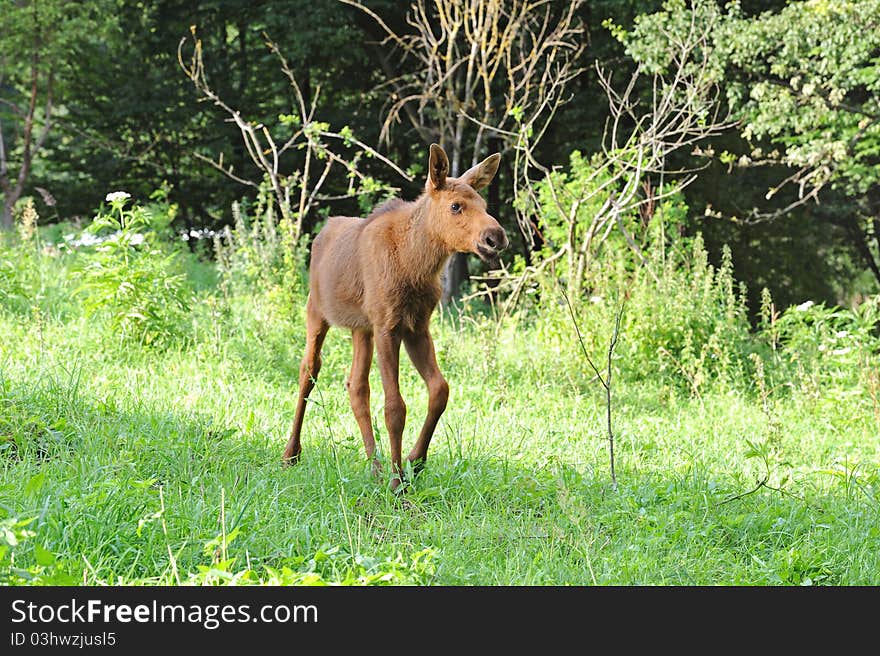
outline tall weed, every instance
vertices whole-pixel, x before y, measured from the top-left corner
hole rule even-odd
[[[166,346],[186,337],[188,327],[186,321],[192,300],[192,290],[188,285],[178,249],[162,238],[158,231],[168,223],[153,210],[136,205],[127,208],[128,195],[119,192],[107,196],[111,207],[101,210],[85,232],[97,243],[80,253],[79,268],[82,278],[76,291],[87,314],[106,318],[114,335],[124,341],[134,341],[147,345]]]

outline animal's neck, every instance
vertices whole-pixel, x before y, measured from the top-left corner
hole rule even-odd
[[[430,229],[429,218],[430,220],[428,199],[421,197],[414,204],[404,229],[405,235],[402,244],[401,260],[406,263],[402,270],[412,282],[427,281],[438,278],[443,267],[448,259],[452,255],[452,251],[446,247]]]

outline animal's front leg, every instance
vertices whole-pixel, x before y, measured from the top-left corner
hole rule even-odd
[[[375,334],[376,354],[383,386],[385,399],[384,413],[386,426],[389,436],[392,467],[392,477],[391,488],[396,490],[403,480],[402,453],[402,438],[406,416],[406,407],[399,388],[399,357],[401,338],[395,331],[376,329]]]
[[[424,331],[410,334],[403,339],[408,353],[414,365],[423,379],[428,389],[428,412],[417,442],[407,459],[418,467],[423,466],[426,459],[429,445],[439,420],[446,407],[449,394],[449,386],[440,371],[436,361],[435,351],[430,334],[426,328]]]
[[[360,429],[367,457],[372,460],[374,473],[378,473],[380,466],[378,461],[375,457],[375,440],[371,421],[369,375],[373,354],[373,338],[371,332],[363,330],[352,330],[353,358],[351,371],[347,384],[351,406]]]

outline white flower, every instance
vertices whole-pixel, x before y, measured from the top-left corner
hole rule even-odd
[[[836,338],[840,339],[848,336],[848,332],[846,330],[842,330],[835,333]]]
[[[136,233],[131,236],[129,243],[132,245],[141,245],[144,241],[144,235],[140,233]]]
[[[181,236],[183,240],[189,240],[190,238],[199,239],[213,238],[217,233],[216,231],[205,228],[206,229],[192,229],[187,233],[182,233]]]
[[[88,246],[98,244],[104,240],[91,233],[83,233],[78,240],[74,241],[72,245],[79,246]]]
[[[127,199],[131,197],[127,192],[121,191],[111,192],[106,195],[105,200],[112,203],[116,201],[122,201]]]
[[[598,304],[603,302],[603,297],[594,295],[594,296],[589,297],[591,298],[589,299],[591,303]]]
[[[805,311],[807,310],[814,305],[814,301],[809,300],[805,302],[796,306],[797,311]]]
[[[839,355],[844,355],[848,353],[852,350],[850,347],[844,347],[846,348],[836,349],[832,351],[832,355],[838,356]]]

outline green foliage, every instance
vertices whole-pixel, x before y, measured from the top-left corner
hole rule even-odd
[[[27,306],[27,302],[31,295],[29,290],[30,285],[26,279],[27,266],[20,265],[20,261],[9,257],[10,249],[4,248],[0,257],[0,302],[5,309],[21,312],[23,308]]]
[[[350,555],[340,546],[321,548],[310,556],[298,556],[279,566],[268,566],[261,572],[248,568],[235,569],[236,559],[216,560],[210,566],[199,565],[196,572],[190,573],[185,583],[196,585],[287,585],[310,586],[342,585],[347,586],[402,585],[430,585],[433,581],[435,572],[434,557],[437,551],[429,547],[405,557],[400,552],[391,557],[358,555]],[[219,536],[206,544],[206,551],[210,554],[223,538]]]
[[[40,66],[45,66],[44,75],[53,70],[55,75],[62,78],[69,77],[76,63],[68,58],[69,51],[86,38],[101,36],[112,21],[112,12],[108,11],[110,3],[99,0],[88,3],[70,3],[63,0],[26,0],[8,4],[0,17],[0,48],[7,53],[40,53]],[[5,79],[6,83],[12,82],[27,88],[31,62],[29,57],[6,59],[3,64],[5,70],[13,72],[14,77]]]
[[[528,209],[538,212],[541,218],[542,233],[547,242],[544,247],[546,256],[551,254],[557,247],[568,239],[569,224],[569,216],[574,215],[577,230],[586,230],[592,218],[597,212],[610,192],[601,194],[597,191],[608,184],[610,174],[600,169],[601,155],[585,157],[576,149],[570,155],[568,171],[556,170],[550,174],[550,180],[545,179],[538,183],[537,188],[538,207]],[[576,200],[591,195],[590,201],[573,206]],[[554,196],[557,189],[558,204]]]
[[[25,528],[33,522],[33,518],[26,520],[19,520],[15,518],[0,519],[0,582],[8,585],[22,582],[30,572],[14,568],[14,550],[27,540],[33,537],[34,532]]]
[[[583,292],[572,299],[584,334],[596,336],[592,359],[602,363],[608,328],[619,305],[625,303],[623,338],[618,349],[621,373],[629,380],[658,380],[700,397],[707,390],[755,390],[759,366],[769,385],[775,387],[794,378],[815,381],[811,384],[860,384],[860,363],[877,356],[876,299],[864,302],[854,311],[808,303],[788,309],[781,317],[766,292],[764,318],[756,335],[750,323],[745,287],[735,280],[731,251],[724,246],[718,267],[712,265],[700,233],[693,239],[680,236],[688,220],[688,208],[680,194],[673,193],[655,203],[648,212],[623,216],[623,226],[639,246],[637,251],[618,229],[607,229],[579,283]],[[539,273],[532,277],[521,304],[525,312],[534,308],[544,316],[543,337],[553,344],[571,338],[564,327],[566,311],[561,306],[560,285],[572,292],[572,276],[578,271],[568,263],[570,248],[559,257],[559,244],[590,229],[592,221],[613,189],[609,189],[596,155],[591,162],[575,151],[568,171],[553,171],[552,187],[547,179],[538,186],[537,202],[546,245],[533,262]],[[542,268],[542,259],[553,264]]]
[[[707,34],[706,56],[733,116],[739,120],[744,143],[737,144],[737,155],[724,148],[718,160],[728,166],[728,184],[737,184],[730,174],[734,167],[750,173],[739,184],[759,187],[761,194],[743,203],[743,198],[730,198],[728,214],[735,217],[789,213],[811,198],[819,207],[794,213],[803,220],[827,222],[835,227],[822,229],[823,241],[846,240],[853,258],[874,274],[873,290],[880,281],[880,233],[875,226],[880,210],[880,49],[880,0],[837,2],[822,0],[791,2],[781,9],[749,16],[736,1],[723,6],[707,0],[690,3],[674,0],[665,2],[662,11],[639,17],[631,31],[619,34],[632,58],[653,70],[667,70],[677,50],[673,35],[695,28]],[[832,248],[815,256],[826,267],[839,267],[839,255]],[[762,273],[756,272],[749,280],[760,290]]]
[[[215,229],[231,222],[230,205],[248,190],[213,169],[202,157],[214,160],[222,151],[238,177],[259,181],[260,173],[243,147],[239,130],[210,103],[198,103],[177,61],[176,50],[181,39],[196,25],[206,53],[206,73],[223,99],[255,123],[273,128],[278,117],[290,111],[291,88],[266,44],[265,34],[280,44],[302,86],[306,105],[319,98],[321,119],[336,127],[354,122],[351,130],[368,143],[375,143],[379,127],[374,119],[387,94],[374,92],[376,62],[370,58],[372,47],[364,41],[349,13],[341,9],[337,0],[319,0],[310,3],[244,4],[230,0],[196,0],[186,3],[116,0],[101,15],[107,17],[108,27],[97,34],[84,29],[71,56],[66,56],[76,73],[65,95],[65,121],[57,126],[58,141],[48,154],[51,164],[35,172],[36,184],[49,188],[58,199],[61,215],[86,214],[101,201],[100,190],[123,188],[140,198],[167,181],[172,200],[180,204],[176,227]],[[282,160],[282,171],[296,170],[303,164],[303,152],[289,149]],[[333,173],[327,183],[328,195],[345,196],[347,179]],[[348,196],[332,204],[347,214],[356,211],[356,198]],[[388,174],[384,164],[365,161],[362,168],[366,174]],[[280,148],[294,131],[272,130]],[[304,223],[310,229],[314,216]]]
[[[614,180],[614,168],[604,166],[606,156],[602,152],[587,158],[576,150],[571,153],[568,170],[556,169],[536,185],[534,207],[524,194],[518,201],[520,209],[540,216],[541,233],[544,243],[542,250],[533,254],[533,260],[540,265],[542,260],[552,260],[559,279],[571,290],[588,289],[608,284],[619,269],[631,270],[641,264],[646,253],[661,263],[669,246],[669,235],[679,236],[685,224],[688,209],[683,196],[674,186],[650,190],[652,197],[658,199],[644,205],[642,211],[625,211],[620,214],[620,228],[613,220],[602,224],[596,223],[596,217],[608,209],[607,203],[620,191],[626,179]],[[627,235],[632,238],[633,244],[628,243]]]
[[[12,221],[11,210],[32,177],[32,167],[44,154],[45,143],[58,113],[59,100],[63,102],[76,68],[71,54],[83,40],[100,39],[113,19],[109,0],[98,0],[88,3],[73,3],[62,0],[24,0],[20,2],[6,2],[0,15],[0,52],[4,53],[0,64],[0,178],[3,211],[0,215],[0,228],[9,228]]]
[[[227,304],[242,300],[249,302],[252,298],[254,289],[264,290],[267,297],[277,311],[291,315],[296,311],[295,306],[307,293],[304,277],[307,244],[303,240],[295,241],[291,225],[285,220],[277,221],[268,191],[265,187],[253,209],[253,217],[248,215],[247,205],[233,203],[234,226],[213,237],[214,254],[219,274],[219,288]]]
[[[693,28],[706,30],[710,35],[710,58],[717,79],[724,84],[729,104],[742,120],[745,139],[766,140],[783,151],[775,156],[779,161],[795,168],[804,167],[816,173],[813,185],[831,179],[845,185],[850,193],[863,193],[880,179],[880,124],[876,119],[880,86],[880,1],[864,0],[853,2],[829,2],[825,0],[794,2],[777,12],[767,11],[755,17],[745,16],[738,2],[728,3],[723,10],[716,2],[700,1],[690,5],[680,0],[666,1],[663,11],[639,17],[632,32],[619,35],[631,55],[652,70],[665,70],[676,50],[672,35]],[[756,160],[768,155],[759,150]]]
[[[824,386],[862,385],[862,375],[876,365],[880,352],[880,297],[872,297],[853,310],[827,307],[810,301],[789,308],[771,325],[765,326],[765,333],[776,348],[777,362],[780,367],[779,378],[786,381],[795,378],[806,381],[816,390]]]
[[[777,13],[766,13],[754,19],[746,19],[734,12],[717,33],[720,64],[741,72],[728,87],[728,97],[744,118],[744,135],[748,138],[765,138],[784,149],[783,161],[794,167],[806,167],[843,184],[851,193],[861,194],[880,181],[880,123],[872,118],[880,107],[877,100],[880,89],[880,1],[844,2],[811,1],[791,4]]]
[[[748,379],[748,355],[754,348],[751,340],[745,300],[734,279],[729,249],[723,252],[721,266],[717,269],[709,263],[700,236],[693,241],[691,255],[682,261],[667,260],[666,266],[660,269],[656,281],[645,275],[638,276],[631,288],[631,296],[627,303],[626,341],[623,348],[635,374],[685,383],[698,395],[711,380],[727,386],[739,384]]]
[[[726,385],[748,384],[749,356],[753,349],[744,290],[735,282],[730,251],[725,247],[719,268],[711,265],[701,236],[692,239],[680,237],[689,211],[680,192],[659,189],[656,194],[661,197],[642,212],[630,211],[621,216],[622,229],[612,222],[597,231],[593,220],[615,190],[608,171],[601,167],[601,154],[588,160],[575,150],[568,171],[555,171],[538,186],[537,199],[545,246],[538,256],[555,264],[542,274],[540,296],[549,300],[539,311],[557,316],[558,285],[565,285],[569,291],[583,289],[585,293],[573,299],[588,334],[603,333],[624,294],[626,306],[621,353],[627,364],[627,373],[633,380],[657,379],[680,385],[698,394],[708,382],[720,382]],[[569,263],[573,247],[557,258],[559,244],[584,234],[596,230],[582,280],[573,280],[580,270]],[[634,241],[626,239],[623,229]]]
[[[654,256],[634,271],[612,263],[602,270],[602,278],[593,280],[594,286],[590,296],[573,300],[580,330],[594,346],[591,358],[596,362],[604,362],[609,332],[616,312],[623,305],[622,337],[616,350],[619,373],[630,381],[651,381],[674,387],[697,397],[707,390],[750,389],[753,366],[749,356],[764,346],[751,332],[743,289],[734,281],[729,249],[723,251],[721,267],[711,266],[701,236],[697,235],[689,244],[690,252],[671,248],[665,258]],[[543,280],[541,284],[541,301],[537,309],[542,317],[542,338],[557,345],[571,339],[571,330],[557,282]],[[581,363],[584,376],[590,371],[586,363]]]
[[[37,534],[29,528],[36,518],[22,520],[8,517],[0,520],[0,585],[70,585],[75,582],[65,574],[53,553],[32,540]],[[31,557],[27,559],[32,562],[26,566],[17,566],[17,555],[24,549],[31,551]]]
[[[283,273],[283,229],[252,208],[222,247],[228,268],[196,289],[187,336],[168,349],[151,348],[135,339],[120,342],[111,322],[89,319],[81,303],[34,329],[30,314],[0,312],[0,494],[5,541],[0,576],[15,583],[249,585],[508,584],[877,584],[880,548],[878,521],[880,398],[876,299],[852,311],[813,306],[779,313],[767,295],[763,323],[750,331],[729,264],[713,269],[698,238],[636,268],[624,251],[608,259],[601,281],[576,307],[588,348],[601,359],[618,288],[629,295],[614,366],[614,418],[618,450],[618,492],[608,491],[603,396],[580,354],[567,311],[549,278],[534,304],[499,323],[466,313],[457,324],[439,315],[432,324],[440,367],[454,390],[425,467],[402,500],[372,476],[344,386],[351,363],[347,332],[331,329],[324,346],[322,372],[306,415],[303,462],[286,470],[277,464],[294,407],[297,364],[304,346],[303,298],[281,300],[284,275],[299,278],[294,289],[305,290],[302,267]],[[409,411],[407,442],[428,408],[422,380],[404,358],[399,376]],[[45,258],[49,280],[77,280],[68,259],[89,264],[101,245],[77,246],[71,238],[66,255]],[[135,224],[137,210],[120,198],[102,237]],[[373,421],[382,426],[381,384],[373,369]],[[129,258],[137,257],[132,228],[126,236]],[[174,250],[154,233],[152,248]]]
[[[71,259],[64,249],[45,239],[37,225],[39,218],[31,198],[27,198],[21,205],[21,210],[18,216],[18,230],[6,234],[0,233],[0,311],[32,318],[38,328],[46,318],[55,318],[66,315],[72,303],[66,287]]]
[[[614,38],[626,46],[627,54],[652,73],[667,73],[676,57],[677,36],[703,31],[711,31],[725,15],[724,10],[719,4],[710,0],[699,0],[689,3],[684,0],[665,0],[660,10],[635,16],[631,29],[626,29],[610,20],[605,21],[605,26]],[[731,13],[739,11],[739,3],[735,1],[726,4],[725,8]],[[701,57],[693,57],[690,66],[699,66]],[[720,67],[714,64],[713,68],[716,74],[720,74]],[[715,42],[710,41],[710,47],[714,53]],[[712,55],[700,51],[699,55]]]
[[[80,255],[79,266],[83,279],[75,292],[81,297],[86,314],[106,317],[114,334],[121,340],[132,340],[149,345],[167,345],[186,336],[185,320],[192,300],[192,291],[188,285],[176,249],[160,239],[160,231],[168,225],[167,210],[164,214],[140,206],[126,207],[128,194],[117,192],[107,196],[111,206],[99,212],[84,234],[93,236],[99,243]]]

